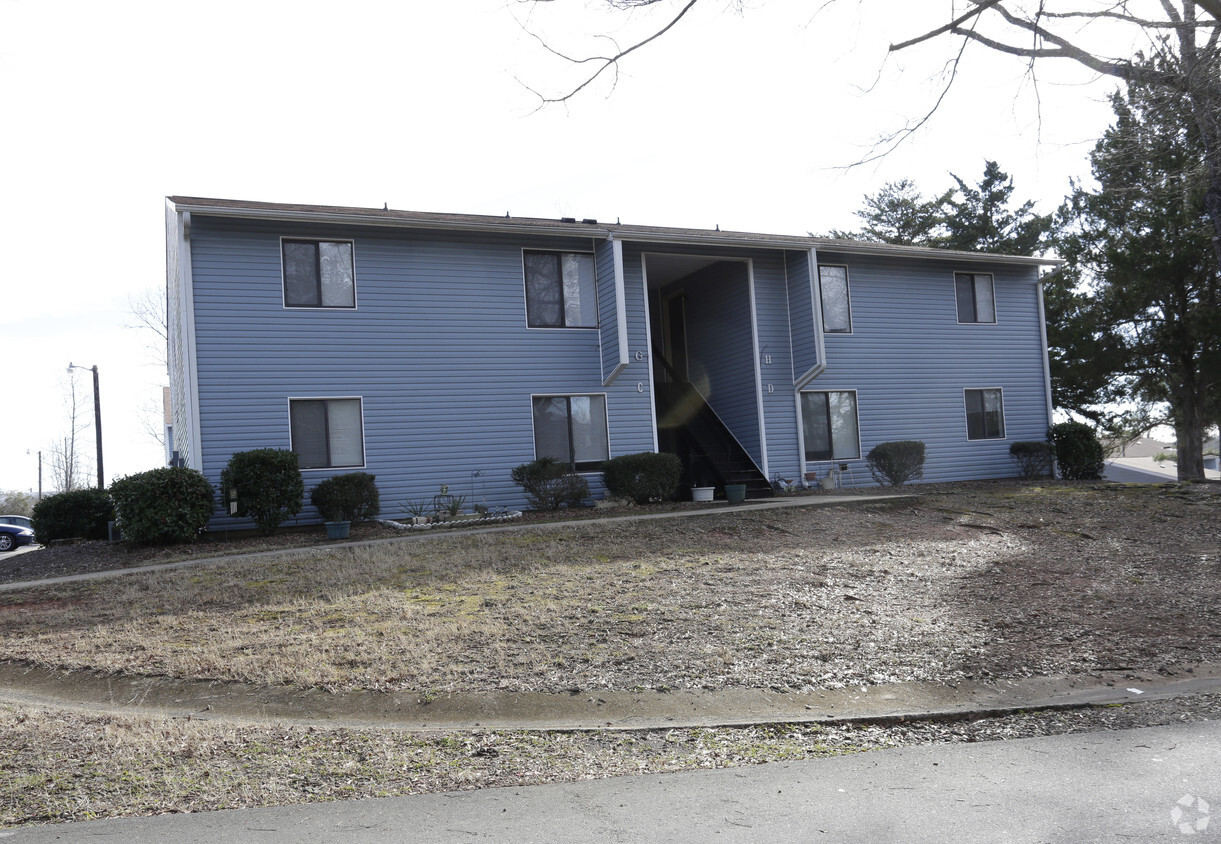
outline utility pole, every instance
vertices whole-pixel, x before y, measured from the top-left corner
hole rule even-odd
[[[87,367],[75,365],[70,362],[68,369],[69,373],[73,368],[90,370],[93,376],[93,384],[95,411],[96,454],[97,470],[97,488],[100,490],[105,489],[103,463],[102,432],[101,422],[99,376],[98,366]]]

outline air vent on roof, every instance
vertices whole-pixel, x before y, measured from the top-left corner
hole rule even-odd
[[[562,217],[560,222],[567,223],[575,223],[577,218],[572,217]]]
[[[597,220],[593,218],[585,218],[581,220],[583,224],[597,224]]]

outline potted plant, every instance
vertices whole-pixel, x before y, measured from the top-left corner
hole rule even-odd
[[[323,517],[328,539],[343,539],[349,537],[351,523],[372,518],[379,512],[379,496],[374,476],[363,472],[335,476],[320,482],[311,492],[310,501]]]

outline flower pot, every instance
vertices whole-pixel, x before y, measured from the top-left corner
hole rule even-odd
[[[328,539],[334,540],[349,538],[351,521],[324,522]]]
[[[713,501],[714,487],[707,487],[695,486],[691,488],[692,496],[692,500],[696,502],[708,502]]]
[[[725,491],[728,502],[731,505],[741,504],[745,500],[746,494],[746,484],[726,484]]]

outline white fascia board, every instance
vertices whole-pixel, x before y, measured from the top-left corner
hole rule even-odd
[[[818,273],[818,257],[816,248],[809,248],[807,255],[809,264],[810,280],[810,294],[812,298],[813,330],[816,343],[817,363],[795,380],[795,390],[798,394],[809,383],[826,369],[826,355],[821,306],[821,288]]]
[[[616,312],[619,356],[619,360],[614,370],[604,379],[603,386],[609,386],[629,364],[628,331],[626,310],[623,253],[622,241],[615,239],[612,234],[611,239],[614,270],[614,292],[616,304]]]

